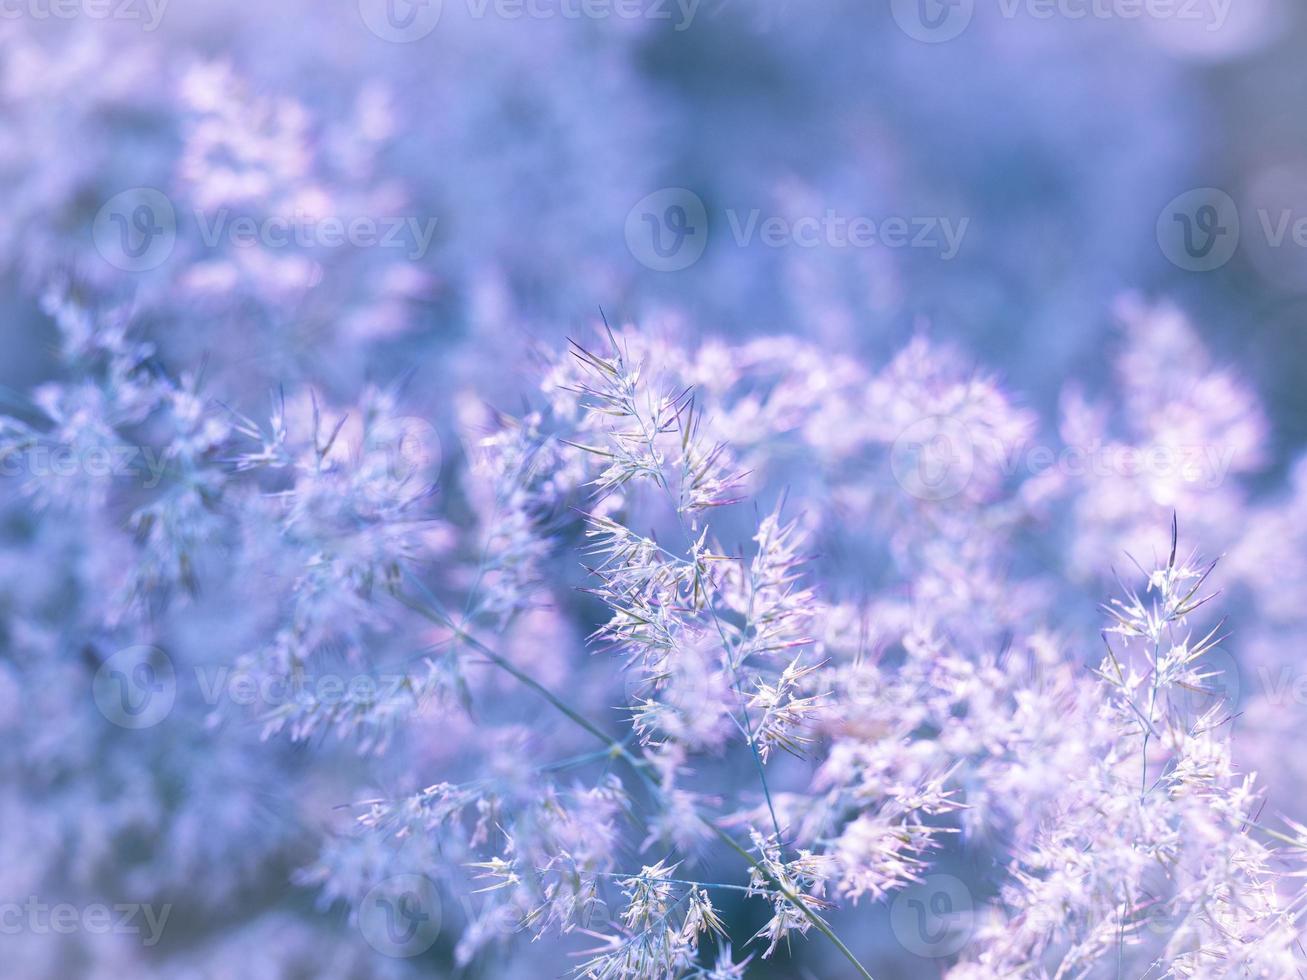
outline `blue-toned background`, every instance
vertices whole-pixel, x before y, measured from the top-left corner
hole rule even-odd
[[[490,405],[512,412],[539,393],[539,362],[607,318],[686,345],[792,335],[821,357],[879,367],[918,335],[953,344],[1036,416],[1040,437],[1053,440],[1069,386],[1130,414],[1137,402],[1113,396],[1113,365],[1149,303],[1173,302],[1212,357],[1260,398],[1268,420],[1266,456],[1239,472],[1239,505],[1195,515],[1205,546],[1230,551],[1253,502],[1280,500],[1307,435],[1307,124],[1307,20],[1294,0],[680,0],[279,0],[261,4],[220,0],[12,0],[0,15],[0,409],[38,428],[55,417],[50,389],[76,381],[76,307],[127,324],[153,347],[149,360],[222,406],[253,416],[286,391],[301,422],[318,404],[354,405],[363,389],[404,381],[403,414],[431,419],[447,478],[461,465],[460,426]],[[99,729],[77,671],[128,640],[130,616],[90,585],[131,586],[127,501],[2,478],[0,742],[20,746],[0,789],[0,899],[48,893],[72,901],[171,901],[179,906],[160,975],[196,977],[411,976],[406,960],[376,960],[336,909],[323,916],[298,870],[310,864],[345,792],[402,777],[344,751],[261,739],[257,724],[213,742],[202,726],[147,747]],[[222,538],[198,572],[215,582],[162,634],[207,664],[236,660],[266,640],[259,604],[284,566],[224,564],[239,546]],[[21,976],[101,976],[136,967],[139,943],[72,953],[20,937]],[[823,526],[832,582],[850,594],[885,579],[883,550]],[[1028,532],[1014,568],[1087,568],[1071,521],[1062,535]],[[879,976],[927,976],[892,942],[885,917],[851,922]],[[1275,575],[1269,546],[1241,559],[1232,607],[1255,617],[1257,575]],[[550,643],[579,661],[597,610],[576,599]],[[419,752],[427,773],[458,764],[462,727]],[[1279,636],[1307,636],[1297,609],[1293,629],[1258,633],[1257,662],[1290,661],[1297,648],[1265,654]],[[1092,566],[1090,596],[1064,600],[1068,619],[1092,616],[1107,568]],[[1262,545],[1301,530],[1295,509],[1259,524]],[[440,516],[457,529],[479,505],[449,493]],[[1143,352],[1182,362],[1196,346],[1187,335]],[[1304,780],[1294,775],[1273,800],[1296,813]],[[804,976],[803,952],[757,975]],[[86,504],[96,515],[62,524],[59,506]],[[799,467],[773,481],[802,488],[810,473]],[[1258,764],[1274,758],[1274,740],[1259,742]],[[731,906],[742,931],[759,925]],[[298,242],[286,222],[312,226]]]

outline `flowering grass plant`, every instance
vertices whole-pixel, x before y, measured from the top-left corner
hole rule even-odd
[[[604,26],[590,6],[428,3],[181,7],[89,4],[8,7],[0,19],[0,268],[8,324],[0,355],[0,973],[19,978],[242,980],[576,977],[586,980],[1284,978],[1306,975],[1307,766],[1293,749],[1307,718],[1307,458],[1296,455],[1291,401],[1213,331],[1226,305],[1194,302],[1185,281],[1123,294],[1141,262],[1127,230],[1185,160],[1187,74],[1155,54],[1198,42],[1101,19],[1087,41],[1074,17],[970,18],[953,38],[911,18],[913,4],[841,5],[843,35],[877,23],[865,51],[777,1],[749,11],[680,5],[673,25],[637,4]],[[1238,217],[1209,205],[1183,228],[1211,236],[1203,255],[1168,256],[1175,221],[1146,221],[1148,247],[1195,277]],[[970,92],[919,84],[936,56],[972,65]],[[1012,146],[1029,147],[1038,175],[1003,192]],[[1001,140],[976,121],[975,99],[1005,97]],[[822,214],[879,235],[809,239]],[[1026,77],[1051,54],[1066,76],[1052,91]],[[946,254],[912,245],[916,230],[951,229]],[[1243,49],[1223,33],[1204,40],[1204,58]],[[1122,131],[1151,153],[1117,156]]]

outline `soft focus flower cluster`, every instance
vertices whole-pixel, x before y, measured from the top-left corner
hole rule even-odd
[[[978,25],[1005,52],[980,89],[1010,94],[1007,135],[1039,134],[1055,169],[1096,150],[1103,173],[1046,209],[1095,213],[1080,247],[1112,260],[1084,275],[1038,251],[1041,215],[1009,213],[985,256],[950,277],[916,256],[716,248],[684,276],[651,277],[620,242],[631,207],[675,173],[695,174],[713,206],[754,202],[790,216],[894,198],[915,209],[994,207],[975,180],[932,181],[932,142],[864,93],[916,77],[908,43],[872,37],[856,57],[781,3],[699,10],[694,25],[497,18],[446,0],[430,50],[368,34],[369,0],[342,12],[293,1],[264,13],[222,3],[167,10],[161,34],[95,17],[0,19],[0,163],[9,201],[0,235],[7,327],[0,405],[0,954],[12,977],[586,977],[1288,978],[1307,970],[1302,931],[1307,850],[1307,764],[1292,750],[1307,715],[1307,455],[1295,459],[1257,382],[1208,345],[1192,306],[1131,292],[1116,234],[1138,203],[1115,195],[1124,167],[1137,184],[1164,188],[1192,120],[1158,120],[1133,101],[1129,85],[1182,86],[1157,37]],[[676,65],[678,34],[709,46],[737,40],[737,72],[766,89],[777,64],[801,67],[804,90],[828,95],[826,123],[852,127],[846,154],[754,175],[771,108],[726,127],[711,99],[669,95],[657,85],[712,86]],[[1048,93],[1007,83],[1048,56],[1101,67],[1098,43],[1126,52],[1128,70]],[[1113,121],[1151,146],[1148,162],[1049,121],[1065,105],[1106,103]],[[986,139],[957,91],[921,94],[939,130]],[[1090,335],[1105,369],[1020,387],[1044,363],[1070,364]],[[1025,342],[1014,356],[984,354],[1003,317]],[[979,149],[957,171],[1002,168],[1003,151]],[[960,306],[986,327],[949,331]]]

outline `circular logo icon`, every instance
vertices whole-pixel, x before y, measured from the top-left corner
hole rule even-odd
[[[628,248],[637,261],[654,271],[671,272],[683,270],[697,262],[704,252],[708,237],[708,219],[704,201],[695,193],[685,188],[663,188],[641,199],[629,212],[625,224],[625,237]]]
[[[891,11],[898,26],[911,38],[926,43],[943,43],[954,39],[964,32],[973,19],[975,0],[891,0]]]
[[[123,271],[142,272],[156,268],[169,258],[176,241],[176,215],[171,201],[155,188],[137,187],[115,194],[99,209],[93,223],[92,236],[97,251],[108,263]]]
[[[395,482],[429,482],[434,480],[439,471],[442,457],[442,444],[437,430],[423,418],[412,416],[385,418],[369,428],[366,438],[366,449],[380,465],[384,465],[387,476]]]
[[[1158,938],[1169,938],[1175,935],[1180,923],[1178,916],[1169,901],[1159,898],[1142,899],[1135,913],[1136,928],[1141,934],[1145,931]]]
[[[437,886],[427,876],[416,874],[400,874],[381,881],[368,892],[359,908],[358,917],[360,930],[370,946],[383,955],[398,958],[410,958],[422,954],[434,944],[439,934],[441,923],[441,905]]]
[[[732,697],[732,680],[712,654],[694,645],[686,645],[675,664],[662,668],[632,665],[623,671],[623,704],[616,706],[637,721],[639,727],[651,726],[689,746],[704,747],[718,743],[730,721],[726,708]]]
[[[949,957],[961,950],[970,939],[975,925],[974,903],[970,891],[959,879],[947,874],[934,874],[901,892],[895,898],[890,909],[891,927],[900,944],[910,953],[925,958]]]
[[[153,646],[137,645],[118,651],[101,664],[93,681],[93,696],[98,709],[111,723],[127,729],[146,729],[164,720],[171,711],[176,697],[176,675],[171,661],[165,652]]]
[[[1157,221],[1156,234],[1161,250],[1168,260],[1178,267],[1193,272],[1213,271],[1226,265],[1235,254],[1241,235],[1241,227],[1237,204],[1227,193],[1215,188],[1198,188],[1182,194],[1171,201],[1163,210]]]
[[[939,501],[951,498],[963,490],[971,478],[975,463],[975,447],[966,426],[948,416],[932,416],[917,421],[904,430],[895,441],[891,450],[891,468],[897,481],[904,490],[918,499]]]
[[[614,707],[626,710],[636,710],[647,701],[657,699],[657,680],[649,675],[641,664],[632,664],[622,670],[622,701]]]
[[[1231,713],[1236,710],[1241,692],[1241,681],[1237,662],[1224,648],[1215,647],[1204,654],[1193,668],[1203,677],[1198,683],[1174,688],[1172,701],[1177,701],[1191,721],[1218,707]]]
[[[905,699],[910,690],[894,677],[883,673],[873,664],[849,664],[845,669],[845,683],[843,687],[843,698],[850,705],[856,707],[873,707],[896,703],[906,710],[917,710],[918,706],[915,696]]]
[[[442,10],[442,0],[359,0],[360,14],[365,24],[374,35],[383,40],[396,43],[408,43],[420,40],[430,34],[438,24]]]
[[[635,663],[622,671],[622,679],[624,703],[618,707],[635,709],[650,700],[668,705],[687,717],[703,714],[708,708],[712,698],[722,696],[731,686],[721,671],[696,656],[686,656],[672,669],[662,673],[650,673],[650,669]]]

